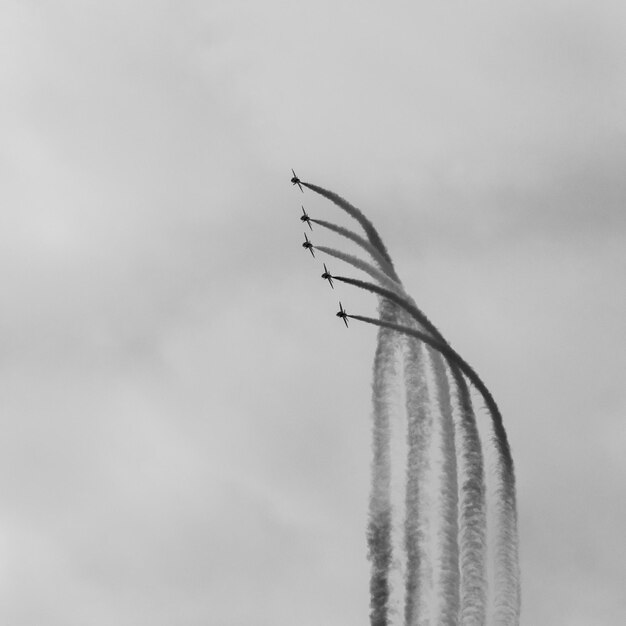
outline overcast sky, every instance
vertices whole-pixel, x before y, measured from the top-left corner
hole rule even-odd
[[[374,314],[376,301],[341,284],[334,293],[320,278],[321,263],[302,250],[301,202],[312,216],[353,225],[330,204],[289,185],[290,171],[340,193],[365,211],[379,228],[409,293],[488,384],[502,409],[517,468],[521,545],[523,625],[612,626],[626,622],[626,386],[626,291],[626,5],[621,1],[434,2],[124,1],[43,2],[5,0],[0,6],[0,374],[0,623],[15,626],[302,626],[367,624],[369,598],[365,535],[370,454],[370,389],[375,330],[354,323],[348,332],[335,317],[338,296],[350,313]],[[333,236],[315,229],[312,242],[352,249]],[[353,272],[332,261],[331,271]]]

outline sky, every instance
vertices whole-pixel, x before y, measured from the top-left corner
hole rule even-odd
[[[122,1],[4,1],[0,8],[0,277],[0,622],[20,626],[169,625],[266,626],[367,623],[369,567],[365,539],[370,456],[371,376],[376,331],[355,321],[348,331],[334,315],[339,298],[350,313],[375,314],[375,299],[341,284],[333,293],[320,278],[322,262],[302,250],[301,204],[314,217],[353,226],[332,204],[289,185],[292,166],[302,179],[330,188],[360,207],[378,227],[408,292],[487,383],[502,410],[517,469],[523,625],[612,626],[626,620],[626,543],[625,317],[626,313],[626,9],[620,1],[433,2]],[[356,252],[343,241],[316,228],[311,241]],[[331,272],[352,274],[332,259]]]

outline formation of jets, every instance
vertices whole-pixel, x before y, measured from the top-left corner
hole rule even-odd
[[[340,302],[339,303],[339,310],[336,314],[336,316],[341,318],[344,322],[347,329],[348,327],[348,323],[347,319],[348,315]],[[309,250],[314,259],[315,255],[313,249],[313,245],[308,238],[306,232],[304,232],[305,241],[302,243],[302,247]],[[321,275],[322,279],[327,280],[334,290],[333,279],[325,263],[324,265],[324,273]],[[311,230],[312,230],[311,220],[302,205],[302,215],[299,219],[308,225]],[[291,183],[298,186],[303,193],[303,189],[300,180],[297,176],[294,170],[292,169],[293,176],[291,179]]]

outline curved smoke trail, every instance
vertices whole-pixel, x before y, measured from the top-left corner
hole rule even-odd
[[[519,623],[520,594],[517,537],[517,521],[513,467],[506,433],[502,440],[498,438],[498,432],[502,433],[504,429],[499,409],[493,397],[478,375],[462,357],[446,344],[418,330],[382,320],[356,315],[348,315],[348,317],[379,326],[383,326],[417,338],[441,353],[454,369],[455,365],[469,379],[482,396],[491,416],[499,462],[497,471],[499,483],[496,491],[498,502],[498,536],[496,542],[496,556],[494,620],[497,625],[514,625]],[[405,302],[399,305],[408,311],[411,305]]]
[[[315,219],[311,218],[310,221],[315,224],[332,231],[352,241],[363,248],[377,263],[381,269],[390,279],[400,283],[399,279],[393,276],[395,273],[393,268],[375,246],[365,239],[348,229],[324,220]]]
[[[486,511],[483,454],[470,394],[466,381],[458,369],[450,368],[456,388],[456,396],[459,417],[456,422],[456,438],[458,445],[459,475],[463,478],[460,490],[459,532],[460,572],[461,576],[460,591],[461,600],[460,611],[460,622],[465,626],[483,626],[486,622]]]
[[[406,587],[405,624],[419,624],[431,618],[434,623],[456,626],[459,613],[459,541],[457,459],[454,424],[450,388],[446,373],[445,361],[439,352],[428,347],[422,352],[420,342],[416,338],[406,336],[405,368],[408,426],[407,494],[405,532],[408,557]],[[432,567],[424,562],[424,548],[428,535],[428,522],[424,512],[419,508],[432,508],[419,493],[420,486],[428,485],[429,461],[429,448],[434,436],[432,414],[428,420],[424,419],[425,405],[429,395],[425,378],[428,365],[433,369],[435,399],[439,410],[440,431],[437,435],[437,444],[441,451],[439,506],[441,519],[437,534],[437,558],[439,562],[438,582],[434,584]],[[429,583],[438,592],[439,601],[428,616],[430,590]],[[403,312],[403,321],[413,327],[417,324],[415,319]],[[433,406],[433,398],[429,399],[428,406]]]
[[[413,301],[394,292],[385,289],[377,285],[356,279],[342,276],[333,276],[333,279],[371,292],[377,295],[390,300],[402,308],[412,317],[415,322],[440,343],[448,345],[440,332],[421,310],[417,307]]]
[[[392,533],[390,439],[390,394],[396,374],[395,367],[395,338],[393,333],[381,326],[379,330],[374,365],[373,390],[373,406],[374,404],[372,479],[369,510],[368,539],[369,558],[372,564],[370,584],[370,626],[388,626],[390,588],[389,577],[392,555]],[[302,185],[329,199],[359,222],[367,234],[369,242],[347,229],[322,220],[310,220],[351,240],[365,249],[379,265],[384,274],[401,285],[390,257],[375,227],[361,212],[335,193],[302,181]],[[381,320],[397,321],[395,306],[388,300],[380,299],[379,312]]]
[[[347,254],[335,249],[323,246],[314,246],[315,249],[345,262],[367,273],[373,278],[383,285],[401,295],[405,295],[402,287],[396,282],[392,280],[389,276],[370,264],[353,255]]]
[[[447,435],[444,439],[444,458],[451,459],[444,473],[448,476],[445,500],[450,503],[447,542],[447,568],[449,585],[459,587],[460,604],[457,612],[463,626],[481,626],[485,624],[486,608],[486,574],[485,570],[486,542],[486,506],[482,449],[470,395],[464,377],[458,369],[451,367],[450,371],[455,384],[458,418],[453,420],[448,380],[442,355],[431,346],[428,352],[434,368],[440,405],[445,406],[443,417],[443,426]],[[409,447],[417,448],[415,453],[425,457],[425,447],[410,443],[414,441],[430,441],[431,433],[416,432],[414,436],[409,435]],[[417,395],[426,397],[427,392],[414,377],[407,378],[407,395],[414,389]],[[458,506],[458,528],[454,520],[454,508]],[[415,320],[406,315],[408,325],[414,328]],[[458,580],[456,559],[459,559],[460,581]],[[411,357],[424,363],[419,353]],[[418,340],[407,337],[410,345]],[[456,591],[450,595],[457,602]],[[457,475],[463,481],[458,485]],[[455,615],[453,611],[448,613],[448,617]],[[459,459],[452,459],[454,453]],[[454,536],[458,532],[458,542]]]
[[[516,624],[519,619],[520,599],[519,564],[517,530],[517,514],[514,470],[512,457],[501,413],[491,393],[473,369],[455,352],[451,349],[439,331],[414,303],[408,301],[392,292],[370,283],[340,276],[334,276],[336,280],[370,291],[380,296],[388,298],[405,310],[441,343],[451,350],[458,364],[463,363],[462,370],[474,384],[483,397],[490,414],[498,459],[497,468],[496,507],[498,515],[498,524],[495,551],[494,602],[494,614],[498,624]],[[470,370],[472,375],[467,375]],[[443,352],[440,346],[439,351]]]
[[[498,516],[495,556],[495,586],[493,616],[497,625],[515,625],[519,623],[520,595],[514,470],[508,441],[497,404],[478,375],[447,343],[441,334],[406,294],[374,274],[367,272],[391,290],[344,277],[333,278],[371,291],[404,309],[414,318],[417,328],[398,325],[393,317],[383,317],[384,300],[380,300],[381,320],[352,315],[347,317],[379,325],[378,355],[393,350],[393,337],[380,333],[383,328],[396,331],[425,343],[433,367],[441,419],[442,479],[442,548],[441,578],[436,586],[443,598],[439,623],[456,624],[459,617],[464,626],[476,626],[486,623],[485,529],[486,525],[484,471],[481,445],[469,392],[463,374],[469,379],[483,397],[490,413],[498,460],[495,498]],[[419,573],[419,549],[413,555],[411,545],[419,547],[424,538],[411,525],[411,518],[419,520],[419,511],[412,510],[419,499],[418,484],[422,478],[415,466],[415,449],[412,458],[411,443],[417,440],[409,434],[407,477],[405,536],[408,563],[406,583],[405,620],[406,625],[417,623],[414,598],[418,598],[419,576],[412,578],[411,571]],[[347,229],[319,220],[311,220],[356,242],[374,258],[384,272],[402,288],[391,259],[377,231],[361,211],[333,192],[311,184],[302,184],[329,199],[357,220],[365,230],[370,244]],[[389,607],[376,600],[375,590],[387,589],[380,597],[389,598],[388,571],[392,545],[388,539],[387,562],[382,550],[377,561],[385,565],[387,574],[378,577],[379,587],[372,585],[372,624],[387,625]],[[409,409],[409,396],[420,386],[411,368],[424,367],[424,357],[420,362],[415,353],[404,363],[409,427],[417,409]],[[448,364],[455,387],[457,418],[453,418],[449,385],[444,357]],[[382,373],[375,370],[374,389],[383,381]],[[386,443],[381,449],[389,449],[389,429]],[[463,482],[457,490],[457,478],[460,474]],[[456,507],[460,507],[458,514],[458,536],[455,530],[457,523]],[[370,554],[376,542],[370,541]],[[416,489],[413,500],[411,486]],[[372,583],[376,580],[374,567]],[[356,262],[343,258],[356,266]],[[378,524],[380,530],[386,524]],[[418,542],[411,541],[412,535]]]
[[[373,246],[378,249],[389,265],[391,269],[393,278],[399,282],[398,277],[395,271],[392,260],[379,234],[371,222],[362,212],[336,193],[313,184],[301,181],[302,185],[330,200],[345,211],[352,217],[358,221],[364,230]]]

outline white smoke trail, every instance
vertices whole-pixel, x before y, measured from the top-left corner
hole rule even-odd
[[[486,580],[485,568],[486,528],[484,473],[481,444],[469,393],[464,378],[456,367],[450,370],[456,385],[457,416],[454,420],[445,362],[441,354],[429,347],[428,354],[433,365],[439,404],[441,409],[444,461],[444,502],[446,506],[447,532],[444,536],[443,558],[448,558],[443,570],[448,572],[447,588],[452,591],[445,592],[446,584],[441,590],[445,596],[452,598],[454,602],[443,604],[449,608],[441,619],[441,623],[456,619],[457,614],[463,626],[481,626],[485,624]],[[408,395],[414,387],[416,395],[425,397],[428,391],[419,387],[419,381],[411,380],[405,375]],[[404,314],[403,319],[408,326],[415,327],[415,320]],[[418,353],[414,358],[423,364],[424,360]],[[407,337],[409,344],[417,340]],[[417,324],[417,329],[423,331],[423,327]]]
[[[376,262],[384,273],[392,280],[400,284],[400,282],[395,273],[393,268],[379,251],[367,240],[346,228],[324,220],[316,219],[309,220],[315,224],[323,227],[352,241],[364,249]]]
[[[459,605],[459,558],[458,535],[458,490],[455,433],[449,385],[445,369],[445,361],[439,352],[428,348],[427,352],[434,372],[434,378],[440,414],[440,444],[442,453],[441,482],[441,526],[439,530],[441,577],[440,582],[436,585],[439,595],[439,611],[437,623],[447,626],[454,626],[458,625]]]
[[[517,521],[517,515],[513,467],[507,463],[506,451],[502,449],[502,443],[498,434],[499,429],[498,425],[494,424],[494,431],[497,453],[497,483],[495,495],[497,522],[499,531],[496,537],[495,546],[495,563],[493,605],[492,612],[494,616],[493,622],[494,626],[518,626],[521,601],[518,546]]]
[[[335,249],[323,246],[315,246],[315,249],[341,260],[369,274],[369,275],[387,288],[392,290],[401,295],[405,295],[401,285],[391,279],[385,274],[370,264],[353,255],[347,254]]]
[[[415,329],[384,321],[350,314],[350,318],[393,329],[420,339],[441,353],[453,367],[457,367],[466,375],[483,397],[491,416],[497,460],[497,482],[495,504],[497,518],[494,572],[495,589],[493,604],[490,614],[494,616],[495,625],[515,626],[519,624],[520,594],[515,486],[512,458],[499,409],[487,387],[469,364],[446,343]],[[391,292],[386,296],[416,317],[421,324],[427,325],[420,311]],[[382,288],[366,283],[364,288],[381,295]],[[364,282],[352,279],[343,280],[357,286]],[[335,277],[338,281],[344,277]]]
[[[393,332],[381,327],[378,334],[378,340],[374,364],[373,387],[373,429],[372,446],[373,450],[368,530],[368,542],[369,558],[372,567],[370,581],[370,626],[387,626],[389,605],[389,573],[392,556],[391,535],[392,515],[390,489],[391,481],[390,450],[390,399],[397,377],[395,365],[395,344]],[[380,308],[381,319],[395,320],[395,306],[385,301],[381,301]]]
[[[342,276],[334,275],[333,278],[338,281],[369,291],[396,304],[409,314],[416,326],[420,329],[423,334],[427,334],[430,338],[435,340],[436,345],[443,344],[449,347],[442,335],[436,327],[418,307],[408,295],[400,295],[393,291],[387,290],[377,285],[364,281],[352,278]]]
[[[424,488],[430,469],[430,456],[428,452],[431,445],[433,426],[433,418],[429,410],[428,393],[425,375],[425,355],[420,343],[409,337],[405,344],[404,361],[407,413],[407,451],[405,510],[405,548],[407,556],[404,617],[406,626],[428,623],[430,616],[429,596],[432,588],[432,566],[427,554],[426,546],[430,532],[428,511],[431,507],[430,495]]]
[[[485,589],[484,562],[484,521],[485,517],[482,451],[475,427],[475,420],[468,391],[461,371],[471,381],[484,398],[491,417],[497,460],[497,483],[495,501],[497,517],[494,568],[495,591],[490,613],[494,617],[496,625],[516,626],[519,622],[520,594],[515,483],[513,464],[508,440],[499,409],[490,392],[476,373],[447,343],[443,337],[418,308],[397,293],[362,281],[340,277],[334,278],[371,291],[399,305],[413,316],[422,330],[416,330],[393,323],[356,316],[350,317],[408,334],[420,339],[448,360],[456,383],[459,417],[455,424],[455,435],[460,447],[459,462],[464,478],[461,488],[460,532],[461,546],[461,613],[464,624],[484,624]],[[356,219],[363,227],[371,244],[388,265],[381,268],[400,284],[391,259],[377,231],[361,211],[333,192],[311,184],[302,184],[329,199]],[[440,388],[441,378],[435,387]]]
[[[388,263],[391,269],[391,275],[394,280],[398,280],[398,277],[394,270],[392,260],[380,236],[375,228],[368,218],[357,208],[352,205],[339,195],[331,191],[310,183],[302,182],[302,185],[330,200],[345,211],[351,216],[358,221],[364,230],[370,242],[380,253]]]
[[[460,571],[461,575],[460,592],[461,599],[460,618],[462,626],[483,626],[486,622],[486,514],[484,469],[482,449],[470,395],[466,382],[457,368],[451,368],[452,376],[455,383],[458,414],[455,424],[458,453],[459,474],[461,482],[459,493],[460,501],[459,528]]]

